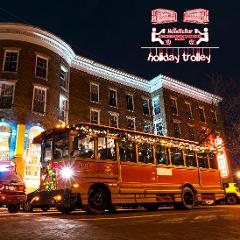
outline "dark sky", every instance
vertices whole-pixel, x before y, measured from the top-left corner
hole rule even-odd
[[[70,0],[26,1],[13,0],[11,1],[1,1],[0,6],[0,21],[24,22],[47,30],[64,39],[74,50],[78,54],[93,59],[102,63],[148,79],[151,79],[161,73],[201,88],[205,90],[211,91],[211,87],[208,79],[206,75],[212,73],[218,73],[222,75],[227,82],[229,78],[239,81],[240,69],[239,58],[240,54],[239,41],[240,33],[239,35],[240,12],[236,1],[210,0],[206,1],[188,0],[190,1],[178,0],[173,1],[139,0]],[[151,23],[151,10],[157,8],[164,8],[177,11],[179,20],[182,18],[182,14],[185,10],[197,8],[204,8],[209,10],[210,22],[207,26],[209,29],[209,35],[210,41],[205,45],[212,46],[218,46],[221,48],[213,51],[211,63],[192,63],[188,62],[179,64],[173,63],[150,63],[146,61],[148,51],[140,48],[143,46],[160,46],[155,43],[151,43],[150,35],[152,26]],[[173,27],[198,28],[202,30],[204,25],[176,23],[165,25],[157,26],[158,30],[164,27]]]

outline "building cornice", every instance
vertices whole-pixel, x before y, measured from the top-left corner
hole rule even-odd
[[[222,98],[218,96],[205,91],[187,84],[177,80],[161,74],[149,81],[151,92],[153,92],[161,88],[165,88],[181,94],[185,95],[203,102],[206,102],[210,104],[218,105],[222,100]]]
[[[72,67],[79,70],[86,72],[92,75],[96,76],[115,82],[131,87],[135,88],[140,90],[149,92],[150,90],[149,83],[150,82],[145,79],[136,76],[107,66],[96,62],[92,60],[79,56],[75,56],[75,57],[72,63]]]
[[[71,47],[61,39],[55,35],[39,28],[23,24],[13,23],[0,23],[0,40],[9,40],[22,41],[32,43],[46,48],[56,53],[64,59],[70,65],[72,61],[75,55],[75,54]]]

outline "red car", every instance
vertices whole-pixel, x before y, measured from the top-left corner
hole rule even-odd
[[[15,213],[19,211],[20,207],[20,205],[25,203],[26,199],[25,190],[25,184],[22,179],[20,175],[15,171],[15,168],[13,164],[9,161],[0,161],[0,207],[5,205],[8,209],[9,213]]]

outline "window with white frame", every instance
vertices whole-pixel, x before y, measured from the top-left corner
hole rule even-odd
[[[149,99],[144,98],[143,101],[143,113],[147,115],[151,114],[150,113],[149,106]]]
[[[46,112],[46,108],[47,92],[47,88],[39,86],[34,86],[33,93],[32,110],[33,112],[44,113]]]
[[[17,72],[18,68],[18,61],[19,51],[17,50],[5,50],[4,54],[4,58],[3,71],[6,72]]]
[[[211,116],[212,122],[213,124],[217,124],[217,118],[216,111],[215,110],[211,110]]]
[[[160,113],[160,101],[159,97],[154,97],[152,101],[153,103],[153,111],[154,115],[156,115]]]
[[[114,113],[110,112],[109,115],[110,113],[109,120],[109,126],[114,127],[116,127],[117,129],[118,125],[118,113]]]
[[[90,84],[90,101],[98,103],[96,102],[99,102],[99,84],[91,83]]]
[[[177,115],[178,115],[178,111],[177,102],[176,98],[170,98],[170,105],[172,114]]]
[[[205,113],[204,108],[203,107],[199,107],[199,117],[201,122],[206,122]]]
[[[61,95],[60,94],[59,105],[59,119],[65,123],[67,124],[68,122],[68,100],[65,96]]]
[[[189,102],[185,102],[186,106],[186,114],[188,119],[193,119],[192,107],[190,103]]]
[[[38,77],[42,78],[47,79],[48,69],[48,58],[37,55],[36,58],[35,72],[35,76]]]
[[[127,117],[127,129],[135,130],[135,118],[129,117]]]
[[[163,126],[162,121],[158,120],[159,121],[155,121],[154,124],[154,134],[159,135],[163,135]]]
[[[109,98],[109,105],[112,106],[116,107],[117,105],[117,91],[113,89],[109,89],[109,94],[108,92]]]
[[[181,123],[178,121],[174,121],[173,124],[174,135],[176,138],[180,138],[181,136]]]
[[[15,84],[14,83],[0,82],[0,109],[8,109],[12,107],[13,101],[14,92],[15,88]]]
[[[100,124],[100,110],[96,109],[92,109],[91,107],[90,112],[90,121],[91,123]]]
[[[127,94],[126,93],[126,97],[127,109],[130,110],[134,110],[134,108],[133,95]]]
[[[63,66],[61,66],[60,70],[60,74],[59,83],[60,87],[63,87],[66,91],[68,88],[68,73],[67,69]]]
[[[151,122],[149,121],[144,121],[143,130],[145,133],[151,133]]]

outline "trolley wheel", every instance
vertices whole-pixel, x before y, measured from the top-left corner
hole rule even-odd
[[[105,190],[103,188],[99,187],[93,187],[95,188],[91,188],[89,192],[88,202],[87,209],[86,208],[87,213],[92,214],[102,214],[105,212],[107,204],[107,194]]]
[[[13,205],[9,205],[7,206],[9,214],[10,213],[17,213],[20,209],[20,204],[15,204]]]
[[[26,212],[32,212],[33,208],[29,201],[28,201],[24,203],[23,206],[23,211]]]
[[[71,213],[74,209],[74,207],[56,207],[57,210],[61,212],[66,214]]]
[[[184,187],[182,191],[181,198],[182,196],[182,202],[178,203],[177,202],[174,204],[174,208],[177,209],[182,209],[189,210],[193,209],[195,201],[195,195],[192,190],[188,187]]]
[[[234,194],[229,194],[226,196],[226,200],[227,204],[231,205],[235,205],[238,201],[238,197]]]
[[[145,208],[149,211],[156,211],[159,207],[159,205],[157,204],[152,203],[150,204],[144,204],[144,208]]]
[[[41,210],[44,212],[46,212],[51,208],[47,206],[43,206],[42,208],[41,206]]]

